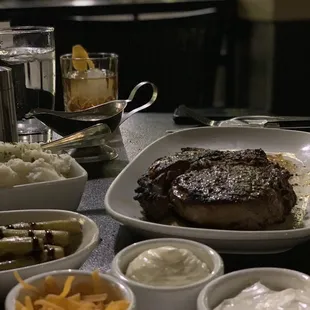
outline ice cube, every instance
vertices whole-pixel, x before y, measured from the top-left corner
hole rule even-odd
[[[74,71],[72,72],[68,72],[67,77],[68,78],[73,80],[76,79],[83,79],[87,78],[87,76],[86,72],[82,71],[83,72],[78,71]]]
[[[109,71],[97,69],[89,69],[88,71],[80,72],[76,72],[73,74],[71,74],[68,82],[70,83],[69,94],[70,98],[67,103],[69,111],[75,111],[91,107],[115,99],[116,96],[115,91],[116,84],[114,75],[109,75]]]
[[[68,74],[68,78],[73,79],[94,79],[103,78],[107,76],[105,70],[101,70],[97,68],[93,69],[90,69],[86,71],[77,71],[71,72]]]
[[[104,74],[101,70],[97,69],[93,69],[78,75],[71,79],[70,80],[70,96],[72,101],[71,104],[78,106],[78,109],[84,109],[92,106],[97,105],[106,101],[106,95],[108,88],[107,81]],[[69,109],[73,110],[73,106]]]
[[[105,72],[97,68],[93,68],[89,69],[86,73],[86,77],[90,79],[102,78],[106,77],[106,76]]]

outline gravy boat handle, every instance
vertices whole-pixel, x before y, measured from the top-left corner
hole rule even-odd
[[[136,113],[145,109],[151,106],[156,100],[158,96],[158,89],[156,85],[152,83],[147,81],[143,81],[136,85],[132,90],[128,98],[128,103],[130,103],[134,98],[138,90],[146,85],[150,85],[152,89],[152,95],[149,101],[141,106],[134,109],[126,114],[126,116],[124,116],[119,125],[126,121],[129,118]]]

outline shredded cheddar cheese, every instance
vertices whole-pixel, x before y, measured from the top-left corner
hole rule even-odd
[[[24,289],[38,293],[39,293],[39,290],[35,287],[25,282],[20,276],[17,271],[14,271],[14,275],[16,279],[24,288]]]
[[[61,290],[58,286],[56,281],[55,280],[52,276],[47,276],[45,279],[44,285],[45,287],[45,291],[49,292],[51,294],[58,294],[62,291]]]
[[[64,287],[64,288],[61,294],[60,293],[60,297],[67,297],[67,296],[69,293],[71,289],[72,284],[75,278],[74,276],[69,276],[66,281]]]
[[[17,300],[15,306],[16,310],[22,310],[23,306],[24,307],[22,303],[18,301]]]
[[[122,301],[118,301],[112,302],[107,306],[105,310],[126,310],[128,307],[128,302],[127,302],[123,300]]]
[[[70,275],[65,281],[62,291],[57,285],[55,278],[50,276],[45,278],[44,284],[44,288],[42,292],[36,287],[24,281],[17,272],[14,272],[15,277],[25,290],[28,290],[31,294],[26,296],[23,303],[17,299],[15,303],[15,310],[127,310],[129,306],[129,302],[125,300],[116,300],[112,301],[104,290],[104,286],[97,270],[92,275],[91,285],[88,283],[83,283],[73,287],[73,283],[76,277]]]
[[[25,299],[25,304],[26,308],[30,310],[34,310],[34,309],[31,298],[28,296],[26,296]]]
[[[92,281],[95,295],[96,294],[98,294],[103,291],[102,284],[100,280],[99,272],[93,272],[92,275]]]

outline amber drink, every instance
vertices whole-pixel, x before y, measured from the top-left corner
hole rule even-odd
[[[98,53],[88,55],[84,49],[85,54],[77,55],[70,54],[61,56],[61,61],[64,97],[64,106],[66,111],[72,112],[84,110],[107,102],[118,98],[118,73],[117,75],[118,58],[116,54]]]

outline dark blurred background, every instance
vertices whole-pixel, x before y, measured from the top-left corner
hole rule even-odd
[[[143,80],[149,80],[158,85],[160,92],[158,103],[149,109],[153,112],[172,112],[178,105],[185,104],[192,107],[218,110],[239,109],[264,113],[286,115],[310,115],[310,97],[308,76],[310,71],[310,44],[308,39],[310,32],[310,0],[202,0],[198,1],[184,0],[155,0],[151,1],[115,0],[72,0],[68,1],[46,0],[1,0],[0,5],[0,17],[2,21],[10,21],[11,25],[49,25],[55,27],[57,70],[57,83],[56,110],[63,110],[61,78],[59,72],[59,55],[70,52],[73,45],[81,44],[90,52],[114,52],[119,54],[120,58],[119,76],[120,82],[119,98],[126,99],[134,85]]]

